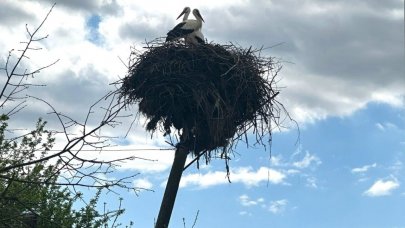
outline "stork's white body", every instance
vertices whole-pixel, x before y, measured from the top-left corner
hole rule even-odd
[[[203,33],[202,34],[201,30],[197,30],[190,34],[185,37],[185,43],[188,44],[192,44],[194,45],[201,44],[205,43],[205,39]]]

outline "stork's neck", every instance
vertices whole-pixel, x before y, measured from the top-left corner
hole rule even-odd
[[[197,15],[193,13],[194,17],[195,16],[197,23],[197,25],[196,30],[200,30],[202,27],[202,19]]]
[[[183,21],[189,20],[188,19],[190,12],[186,12],[183,17]]]
[[[202,20],[199,18],[197,18],[197,30],[201,30],[202,26]]]

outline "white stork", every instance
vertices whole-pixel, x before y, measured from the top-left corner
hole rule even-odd
[[[166,41],[171,41],[176,39],[185,38],[190,35],[194,33],[198,35],[200,40],[204,41],[204,39],[201,32],[202,22],[205,22],[204,21],[198,9],[194,9],[193,12],[194,17],[195,16],[196,20],[191,19],[187,19],[190,11],[190,7],[185,7],[183,11],[178,17],[179,19],[184,13],[183,21],[175,26],[172,30],[167,33],[167,36]],[[198,43],[198,38],[189,38],[190,42],[194,44],[193,40],[197,41]],[[196,36],[191,36],[194,37]],[[202,35],[202,40],[201,38]],[[186,41],[187,43],[187,38]]]

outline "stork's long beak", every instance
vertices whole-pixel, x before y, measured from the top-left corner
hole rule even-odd
[[[198,10],[197,13],[196,13],[198,17],[200,17],[203,22],[205,22],[203,18],[199,12]]]
[[[176,20],[180,18],[180,17],[186,13],[186,9],[184,9],[180,15],[176,18]]]

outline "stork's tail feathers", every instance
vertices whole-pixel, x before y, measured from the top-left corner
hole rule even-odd
[[[195,38],[199,44],[205,44],[205,40],[197,36]]]
[[[176,37],[172,36],[169,36],[169,34],[166,38],[165,42],[173,41]]]

